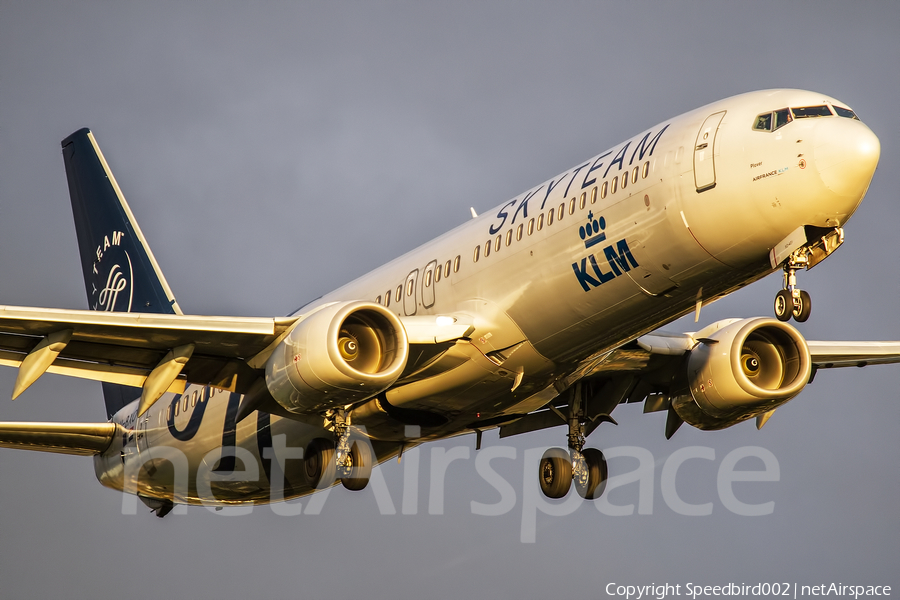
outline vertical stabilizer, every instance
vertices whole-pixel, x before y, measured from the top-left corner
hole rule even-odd
[[[87,129],[80,129],[61,142],[89,308],[93,310],[107,311],[182,314],[180,309],[92,133]],[[103,383],[104,395],[109,417],[128,403],[140,396],[140,389]]]

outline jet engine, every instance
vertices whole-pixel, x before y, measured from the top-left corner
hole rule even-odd
[[[268,360],[266,367],[266,384],[273,398],[286,410],[296,413],[311,413],[345,405],[368,398],[385,390],[396,381],[406,365],[409,348],[406,332],[398,317],[381,305],[369,302],[344,302],[326,306],[304,318],[276,348]]]
[[[798,394],[809,381],[811,372],[811,358],[806,341],[796,329],[786,323],[770,318],[754,318],[721,323],[722,327],[706,337],[694,337],[699,343],[689,354],[687,361],[687,381],[690,393],[672,398],[672,407],[683,420],[700,429],[721,429],[776,408]]]

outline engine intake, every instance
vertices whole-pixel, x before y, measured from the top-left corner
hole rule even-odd
[[[368,398],[385,390],[395,382],[405,367],[408,357],[408,342],[405,330],[398,317],[381,305],[369,302],[346,302],[326,306],[304,318],[276,348],[266,364],[266,384],[274,399],[286,410],[297,413],[316,412],[345,405]]]
[[[688,354],[687,375],[690,394],[673,399],[672,406],[683,420],[700,429],[721,429],[773,409],[797,395],[809,381],[812,362],[806,341],[796,329],[786,323],[769,318],[755,318],[735,321],[725,325],[706,337],[699,338],[700,344]]]

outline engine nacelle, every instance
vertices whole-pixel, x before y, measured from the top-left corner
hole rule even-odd
[[[797,395],[809,381],[812,363],[807,343],[796,329],[786,323],[770,318],[763,317],[735,321],[698,340],[700,344],[690,352],[687,363],[687,376],[690,394],[673,398],[672,405],[678,415],[686,422],[701,429],[721,429],[773,409]]]
[[[345,302],[327,306],[303,319],[275,349],[266,364],[266,384],[273,398],[286,410],[297,413],[316,412],[345,405],[370,397],[383,391],[393,384],[406,366],[409,349],[406,332],[398,317],[381,305],[369,302]]]

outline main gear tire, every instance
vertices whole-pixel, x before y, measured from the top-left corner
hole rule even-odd
[[[307,482],[313,489],[324,489],[331,486],[336,478],[335,445],[333,441],[323,438],[314,438],[304,451],[304,471]]]
[[[585,461],[588,474],[586,485],[582,486],[576,479],[575,485],[576,491],[582,498],[589,499],[595,499],[600,497],[603,493],[605,489],[608,476],[608,471],[606,459],[600,450],[593,448],[587,448],[582,451],[582,455]]]
[[[568,492],[572,484],[572,467],[571,460],[567,451],[560,448],[549,448],[542,456],[539,466],[539,480],[541,491],[546,497],[556,499],[564,497]]]
[[[341,483],[347,489],[353,491],[359,491],[364,489],[368,484],[371,474],[373,466],[372,452],[370,446],[362,440],[356,440],[351,443],[350,459],[351,465],[351,475],[348,477],[341,477]]]

